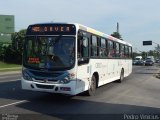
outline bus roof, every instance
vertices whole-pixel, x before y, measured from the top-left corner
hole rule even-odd
[[[96,35],[98,35],[105,38],[118,42],[129,46],[133,46],[131,44],[127,42],[116,38],[111,36],[112,35],[108,35],[102,32],[101,32],[89,27],[76,23],[75,22],[76,27],[77,27],[82,30],[92,33]]]

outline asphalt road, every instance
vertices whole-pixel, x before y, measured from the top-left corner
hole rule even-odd
[[[91,115],[93,119],[97,119],[97,116],[99,117],[98,119],[103,119],[107,117],[116,119],[116,116],[120,117],[124,119],[124,115],[141,114],[159,114],[159,120],[160,118],[160,79],[155,78],[154,74],[158,72],[160,69],[154,66],[134,66],[132,74],[128,77],[121,83],[114,82],[103,86],[97,89],[96,96],[89,97],[82,94],[69,98],[63,96],[37,92],[27,91],[21,90],[20,78],[21,74],[0,75],[0,114],[2,114],[0,118],[11,117],[18,117],[20,119],[46,119],[77,119],[75,120],[82,119],[88,119]],[[107,114],[109,116],[104,116]]]

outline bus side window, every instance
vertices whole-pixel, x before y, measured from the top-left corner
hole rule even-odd
[[[109,39],[108,44],[108,58],[113,58],[114,56],[114,45],[113,41],[110,41]]]
[[[129,58],[132,58],[132,47],[129,47]]]
[[[99,53],[101,58],[103,58],[107,56],[107,52],[106,48],[107,50],[106,45],[106,39],[102,38],[99,40],[101,41],[100,44],[100,52]]]
[[[122,43],[120,46],[121,51],[120,49],[121,52],[120,55],[120,58],[124,58],[124,45]]]
[[[125,45],[125,58],[128,58],[129,56],[129,51],[128,46]]]
[[[78,63],[79,65],[84,64],[89,62],[89,38],[87,37],[79,37],[78,42]]]
[[[98,41],[96,36],[92,36],[91,43],[91,57],[97,58],[98,54],[98,49],[97,48],[98,44],[97,40]]]
[[[81,46],[81,56],[84,58],[88,58],[89,56],[89,42],[88,44],[89,41],[87,37],[83,37],[82,43]]]
[[[120,44],[119,43],[115,43],[115,45],[116,49],[115,47],[116,52],[115,55],[116,53],[116,58],[119,58],[120,56]]]

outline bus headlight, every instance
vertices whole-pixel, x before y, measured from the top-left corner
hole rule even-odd
[[[66,84],[70,82],[71,80],[75,79],[75,76],[77,76],[73,73],[69,73],[69,74],[65,76],[65,77],[60,80],[59,81],[60,84]]]
[[[68,76],[67,75],[64,79],[60,80],[59,81],[60,84],[66,84],[70,82],[70,77]]]
[[[22,71],[23,77],[26,81],[27,80],[32,81],[32,79],[28,73],[27,74],[26,70],[24,70]]]

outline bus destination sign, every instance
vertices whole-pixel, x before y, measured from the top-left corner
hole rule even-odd
[[[32,25],[28,27],[27,31],[27,35],[75,35],[76,33],[76,29],[75,25],[69,24],[39,24],[35,25]]]

